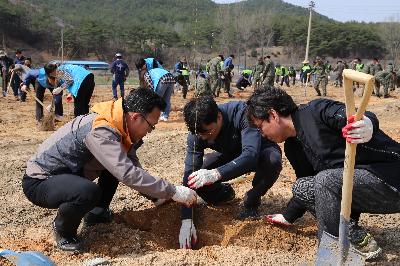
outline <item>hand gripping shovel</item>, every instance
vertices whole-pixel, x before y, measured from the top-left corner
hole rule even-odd
[[[349,237],[349,223],[351,211],[354,168],[357,144],[346,143],[343,177],[342,195],[339,230],[339,239],[323,231],[317,255],[316,265],[365,265],[365,257],[359,252],[350,246]],[[374,76],[352,70],[346,68],[343,73],[346,110],[347,118],[355,114],[355,121],[359,120],[362,118],[372,93]],[[353,81],[365,84],[365,91],[360,106],[356,112],[354,98],[354,93],[352,87]]]

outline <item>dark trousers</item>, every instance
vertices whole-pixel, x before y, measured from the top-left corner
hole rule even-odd
[[[20,85],[21,81],[20,77],[15,73],[14,72],[13,79],[11,81],[11,86],[13,91],[13,95],[16,97],[19,96]]]
[[[282,86],[284,82],[288,87],[290,86],[289,83],[289,76],[285,75],[287,76],[282,76],[281,82],[280,85]]]
[[[296,181],[293,187],[294,202],[289,203],[288,208],[283,217],[291,219],[289,212],[291,208],[292,215],[300,217],[302,208],[305,208],[316,216],[318,222],[319,236],[325,231],[335,236],[338,236],[342,182],[343,169],[329,169],[319,173],[315,176],[301,178]],[[350,240],[353,244],[357,244],[363,240],[367,232],[357,224],[359,217],[361,213],[373,213],[380,214],[400,212],[400,193],[395,191],[384,183],[371,173],[366,170],[360,169],[355,169],[354,178],[352,209],[350,227]],[[295,203],[297,206],[298,213],[294,212]]]
[[[89,112],[89,103],[93,93],[95,85],[94,79],[94,75],[91,73],[84,79],[78,91],[77,97],[74,100],[74,116],[76,117],[80,115],[88,114]]]
[[[60,94],[53,96],[53,98],[55,105],[55,114],[61,116],[63,115],[62,95],[62,93],[61,92]],[[42,102],[43,102],[46,89],[47,88],[42,87],[39,82],[36,82],[35,85],[36,97]],[[43,107],[40,103],[36,101],[36,120],[38,121],[42,119],[43,115]],[[52,92],[54,88],[49,88],[49,91]]]
[[[59,209],[55,220],[55,225],[58,231],[64,236],[75,236],[80,223],[85,214],[95,207],[107,208],[110,204],[113,197],[118,186],[118,180],[107,171],[103,171],[99,179],[97,184],[83,177],[71,174],[65,174],[55,175],[43,180],[29,177],[25,175],[23,179],[22,185],[24,193],[30,202],[40,207],[51,209]]]
[[[121,96],[123,99],[124,97],[124,91],[125,93],[124,87],[124,83],[125,81],[123,77],[115,77],[112,82],[112,88],[113,96],[114,98],[118,98],[117,88],[118,84],[120,86]]]
[[[255,170],[255,175],[252,181],[252,187],[246,194],[244,201],[244,205],[247,207],[258,207],[261,203],[261,198],[272,186],[276,182],[282,168],[282,164],[281,153],[278,146],[270,146],[261,150],[257,166]],[[211,185],[203,187],[197,190],[198,195],[204,199],[207,202],[214,204],[218,203],[219,200],[224,198],[223,193],[230,193],[219,181]],[[201,169],[214,169],[227,163],[236,158],[216,152],[214,152],[206,155]]]

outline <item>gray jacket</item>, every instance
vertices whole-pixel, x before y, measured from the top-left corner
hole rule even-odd
[[[176,189],[174,185],[165,180],[153,176],[143,170],[139,162],[136,152],[137,147],[132,146],[128,153],[123,148],[121,141],[121,134],[114,128],[107,126],[103,126],[92,128],[93,122],[97,115],[95,112],[84,116],[79,116],[59,129],[40,145],[37,153],[31,157],[27,163],[26,173],[29,177],[41,179],[45,179],[51,176],[62,174],[75,174],[93,180],[98,177],[102,170],[108,170],[113,176],[126,185],[140,192],[155,198],[159,198],[170,199],[174,194]]]

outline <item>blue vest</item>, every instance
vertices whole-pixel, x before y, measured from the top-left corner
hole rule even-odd
[[[49,88],[52,87],[52,85],[51,87],[49,83],[48,85],[47,78],[44,68],[40,68],[42,69],[39,69],[39,74],[37,80],[41,86],[45,88]]]
[[[154,68],[156,69],[152,69],[149,71],[148,72],[153,82],[154,90],[155,92],[161,77],[162,77],[167,74],[169,73],[169,72],[162,68]]]
[[[88,71],[84,68],[80,66],[68,64],[65,64],[58,67],[58,70],[66,71],[67,72],[72,76],[73,80],[73,84],[68,88],[67,88],[70,93],[74,96],[77,97],[78,92],[81,85],[83,81],[91,72]],[[61,80],[62,84],[64,81]]]
[[[162,67],[158,61],[157,61],[153,58],[146,58],[144,59],[147,67],[147,71],[149,71],[153,69],[154,60],[157,64],[158,69],[159,68],[163,68]]]

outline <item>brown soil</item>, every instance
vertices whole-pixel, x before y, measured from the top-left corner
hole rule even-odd
[[[60,265],[81,265],[88,260],[100,257],[105,258],[115,265],[297,265],[303,263],[311,263],[315,258],[317,240],[315,220],[308,214],[297,222],[295,226],[288,228],[273,227],[264,221],[236,221],[235,217],[244,194],[251,186],[251,178],[243,182],[234,185],[237,197],[236,201],[221,207],[199,206],[195,213],[195,224],[198,232],[199,242],[195,250],[179,250],[178,237],[180,225],[179,206],[173,202],[156,208],[152,203],[134,191],[121,185],[118,190],[111,207],[116,214],[115,223],[80,229],[87,250],[81,254],[73,255],[58,251],[54,247],[50,225],[55,216],[56,211],[43,209],[32,205],[22,193],[21,182],[27,160],[36,150],[38,145],[52,133],[37,130],[34,118],[34,100],[30,97],[26,103],[16,102],[12,97],[0,98],[0,150],[1,183],[0,194],[0,248],[16,250],[34,250],[42,252]],[[156,130],[145,138],[145,143],[139,151],[139,157],[144,168],[153,174],[167,179],[175,183],[179,183],[183,172],[183,164],[187,131],[183,122],[182,109],[186,102],[177,91],[172,99],[173,107],[170,122],[159,123]],[[362,215],[361,223],[373,234],[384,251],[383,255],[371,264],[384,265],[400,265],[400,214],[393,215]],[[281,212],[291,196],[291,187],[295,179],[293,170],[284,157],[284,168],[278,181],[262,200],[261,213],[266,214]],[[371,98],[369,109],[379,116],[381,129],[400,142],[400,124],[398,118],[400,110],[397,91],[388,99]],[[287,89],[299,104],[315,98],[315,91],[308,87],[306,98],[302,87],[298,86]],[[111,88],[97,87],[91,102],[93,103],[111,99]],[[329,98],[343,100],[342,89],[329,87]],[[235,99],[245,100],[250,94],[249,88],[244,92],[235,92]],[[64,110],[67,117],[72,118],[73,104],[64,104]],[[222,102],[231,100],[224,94],[217,101]],[[4,260],[0,259],[0,265],[10,265]],[[50,102],[50,95],[46,95],[45,104]]]

